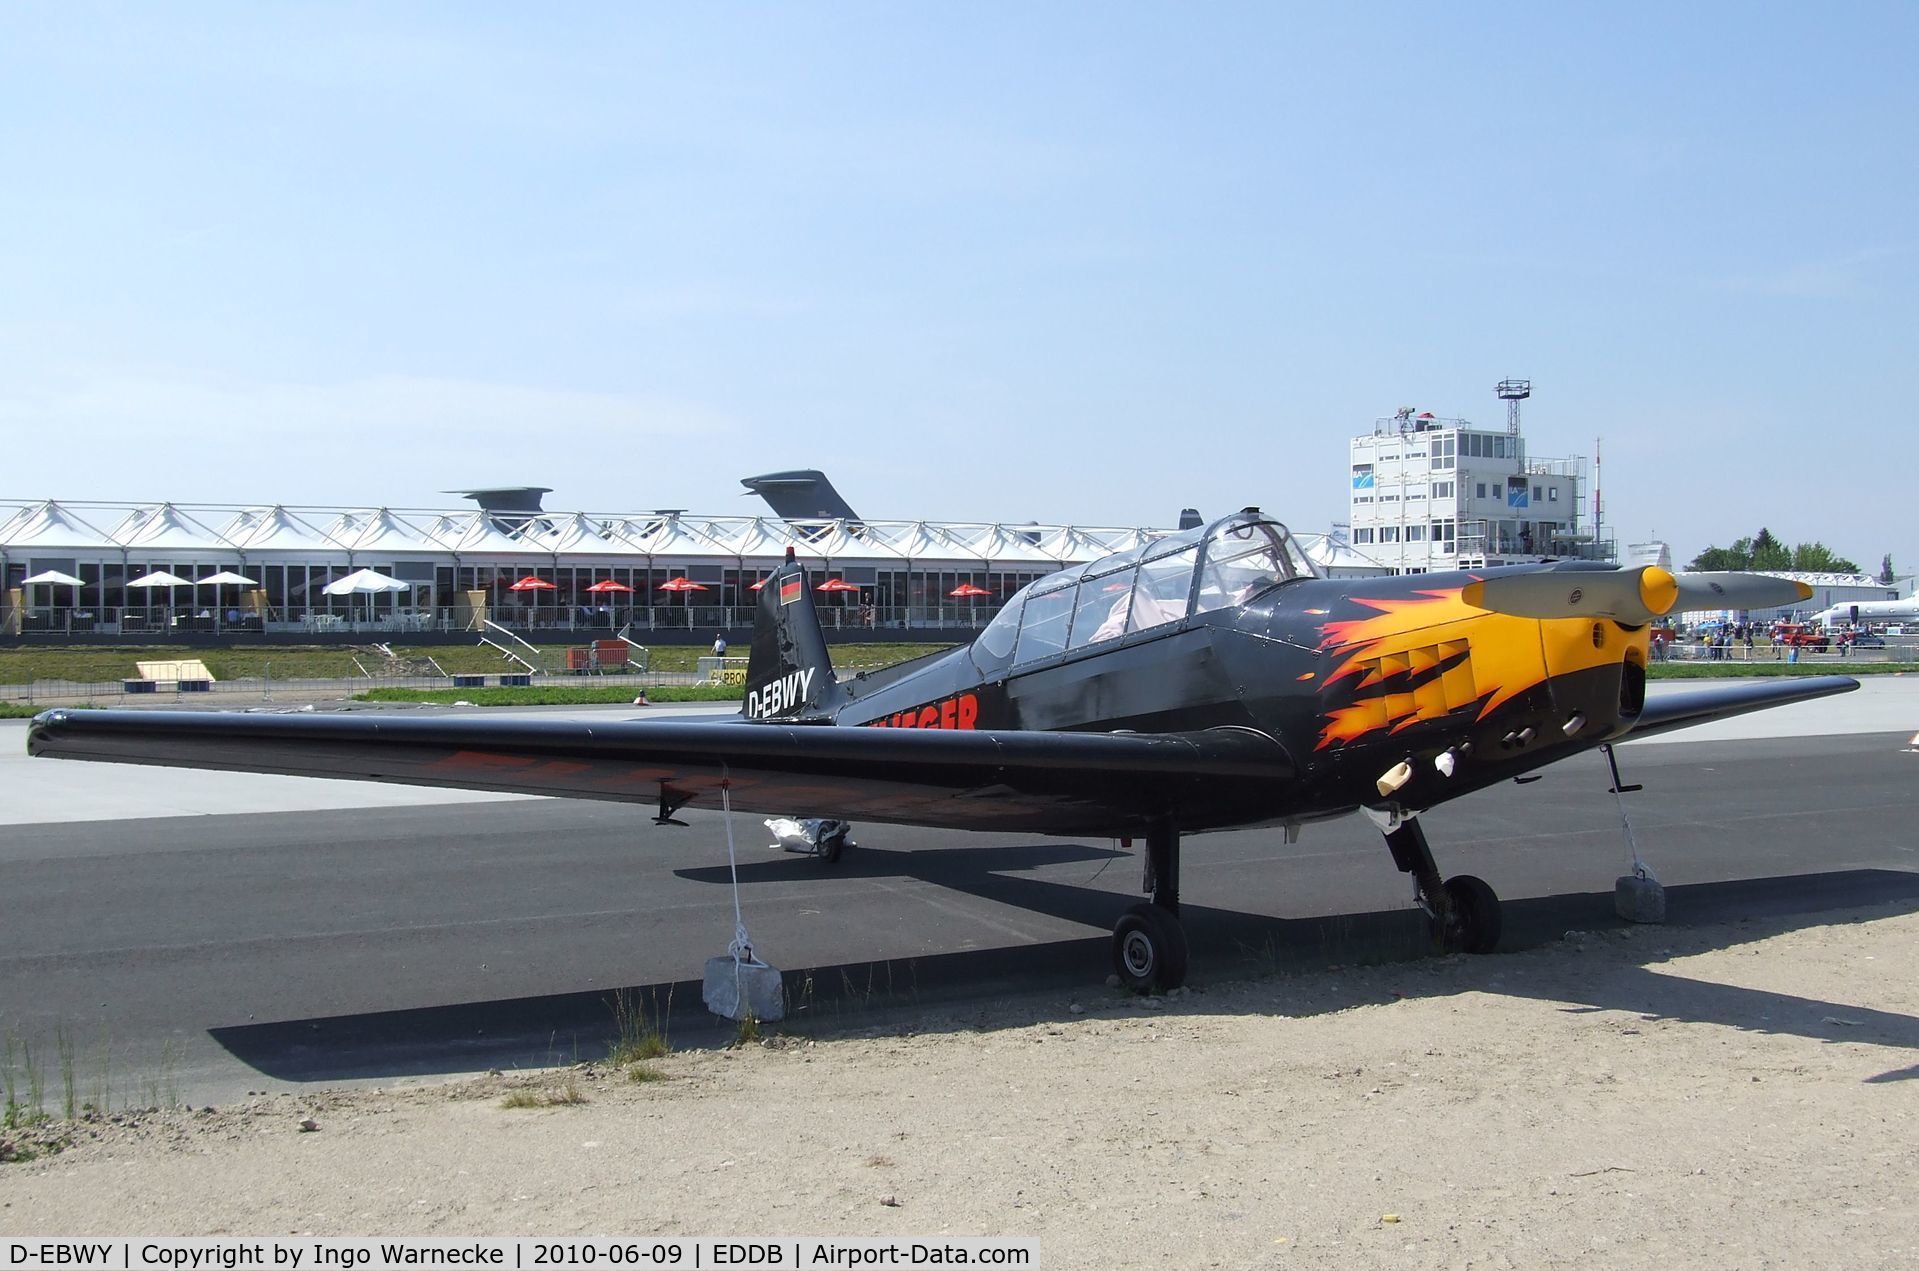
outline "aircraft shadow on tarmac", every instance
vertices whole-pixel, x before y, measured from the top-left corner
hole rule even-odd
[[[1919,1018],[1860,1006],[1696,980],[1658,968],[1669,957],[1747,942],[1822,923],[1834,911],[1877,906],[1889,915],[1919,911],[1919,872],[1867,869],[1668,887],[1668,927],[1638,930],[1646,961],[1593,976],[1569,1011],[1607,1011],[1833,1041],[1868,1042],[1919,1051]],[[236,1058],[268,1076],[294,1082],[333,1082],[550,1065],[600,1057],[614,1037],[613,989],[214,1028],[209,1034]],[[1013,1023],[1067,1018],[1070,1000],[1105,992],[1110,939],[1104,936],[786,971],[790,1031],[822,1035],[878,1029],[967,1030],[980,1026],[964,1005],[1018,996]],[[1412,909],[1291,919],[1189,904],[1181,906],[1193,938],[1192,965],[1202,995],[1167,1004],[1177,1012],[1206,1013],[1205,981],[1360,963],[1397,963],[1430,954],[1423,917]],[[1116,898],[1111,892],[998,872],[1123,855],[1106,848],[1051,844],[913,853],[861,849],[843,864],[847,876],[922,877],[972,895],[1102,928],[1112,918]],[[1594,932],[1620,928],[1609,891],[1506,901],[1504,951],[1518,951],[1554,941],[1570,930]],[[623,992],[665,1018],[672,1038],[683,1047],[722,1044],[732,1029],[702,1010],[700,982],[685,980],[628,986]],[[1311,990],[1291,993],[1274,1007],[1292,1015],[1328,1012],[1377,1001],[1376,993],[1316,976],[1294,982]],[[1473,974],[1459,989],[1533,997],[1510,959],[1467,959]],[[741,867],[741,884],[788,879],[818,863],[796,857]],[[1701,942],[1696,928],[1739,923],[1733,939]],[[729,881],[726,869],[680,871],[687,878]],[[1872,1078],[1885,1083],[1919,1076],[1917,1064]]]

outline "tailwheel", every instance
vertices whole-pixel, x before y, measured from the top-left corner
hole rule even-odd
[[[1165,906],[1149,903],[1132,906],[1116,923],[1113,939],[1113,960],[1120,984],[1139,992],[1168,991],[1182,984],[1188,969],[1188,944],[1179,920]]]
[[[821,862],[829,865],[838,863],[847,847],[854,846],[851,836],[851,825],[843,821],[829,821],[821,826],[816,853]]]
[[[1436,940],[1448,951],[1484,954],[1494,951],[1501,935],[1502,923],[1501,905],[1494,890],[1482,879],[1469,875],[1459,875],[1447,880],[1444,889],[1448,902],[1442,916],[1434,922]]]

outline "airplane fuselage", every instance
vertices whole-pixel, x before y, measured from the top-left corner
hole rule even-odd
[[[976,646],[956,649],[891,680],[856,681],[833,721],[842,726],[1161,733],[1244,728],[1286,747],[1296,778],[1272,793],[1270,809],[1220,806],[1215,824],[1314,820],[1370,805],[1417,811],[1624,734],[1643,702],[1648,633],[1607,620],[1533,619],[1490,613],[1464,603],[1459,591],[1477,575],[1459,573],[1351,580],[1299,579],[1277,585],[1248,603],[1036,659],[997,665]],[[1383,794],[1378,781],[1402,761],[1412,772],[1399,788]],[[1450,776],[1433,763],[1450,752]]]

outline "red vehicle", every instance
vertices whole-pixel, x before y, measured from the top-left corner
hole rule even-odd
[[[1794,647],[1825,651],[1830,647],[1830,637],[1823,629],[1806,624],[1781,623],[1775,625],[1772,632],[1772,641]]]

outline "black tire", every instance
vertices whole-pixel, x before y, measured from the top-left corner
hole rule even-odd
[[[1146,903],[1133,906],[1116,922],[1113,938],[1113,963],[1121,984],[1138,992],[1168,991],[1181,985],[1188,972],[1189,950],[1182,926],[1175,916],[1162,907]]]
[[[824,863],[829,865],[838,863],[850,839],[850,827],[842,826],[819,839],[818,857]]]
[[[1441,942],[1448,951],[1484,954],[1493,952],[1498,945],[1502,928],[1502,911],[1497,895],[1485,881],[1475,876],[1459,875],[1446,881],[1444,887],[1450,902],[1451,918],[1439,934]]]

